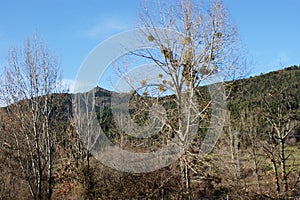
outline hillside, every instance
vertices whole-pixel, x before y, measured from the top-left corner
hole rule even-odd
[[[300,113],[300,66],[293,66],[285,69],[257,76],[226,83],[229,95],[227,103],[230,114],[224,126],[224,131],[212,153],[204,158],[197,154],[189,156],[191,169],[186,169],[190,177],[190,186],[194,197],[200,197],[220,199],[227,197],[250,196],[254,199],[277,198],[287,194],[294,196],[300,196],[300,159],[299,155]],[[167,138],[174,138],[174,133],[165,127],[156,135],[143,139],[137,139],[117,130],[116,118],[121,116],[115,116],[111,108],[122,112],[129,107],[129,114],[136,123],[147,123],[149,112],[146,108],[152,105],[152,98],[140,96],[133,96],[129,94],[119,94],[97,87],[92,91],[75,95],[71,94],[51,94],[51,112],[49,116],[50,131],[53,136],[53,156],[54,160],[53,181],[54,199],[77,199],[81,197],[93,199],[109,199],[122,198],[126,199],[139,198],[147,198],[154,199],[162,196],[168,199],[176,198],[178,184],[181,180],[179,163],[175,162],[169,166],[157,171],[146,174],[133,174],[120,172],[104,166],[95,160],[85,146],[77,132],[76,125],[86,129],[86,117],[77,113],[77,119],[74,119],[74,98],[78,98],[80,107],[89,113],[96,112],[96,119],[102,130],[110,140],[119,146],[129,151],[142,152],[154,151],[165,146]],[[29,190],[25,183],[28,178],[20,168],[19,164],[22,158],[29,165],[26,161],[34,150],[27,148],[25,141],[30,141],[25,136],[30,135],[30,125],[22,134],[19,119],[9,115],[7,108],[0,108],[0,199],[29,199]],[[25,116],[32,114],[27,110],[30,100],[24,100],[15,105],[8,106],[9,110],[22,109]],[[200,144],[206,131],[204,126],[193,140],[193,145]],[[172,97],[164,97],[160,100],[164,102],[163,107],[167,110],[173,106]],[[96,95],[87,101],[95,100],[95,107],[86,106],[87,98],[92,94]],[[121,125],[130,127],[129,119],[122,117]],[[100,145],[97,137],[93,134],[92,141],[96,147]],[[206,87],[198,89],[208,98]],[[118,102],[111,101],[111,96],[120,96]],[[21,190],[19,194],[15,193],[14,189]],[[289,189],[282,193],[287,184]],[[32,122],[28,118],[28,126]],[[43,124],[36,127],[44,128]]]
[[[300,66],[292,66],[278,71],[272,72],[258,76],[252,77],[246,79],[238,80],[232,83],[232,89],[229,100],[230,103],[239,104],[239,107],[248,106],[251,104],[258,104],[261,96],[273,95],[275,93],[281,93],[284,99],[289,101],[291,103],[292,109],[299,109],[300,105]]]

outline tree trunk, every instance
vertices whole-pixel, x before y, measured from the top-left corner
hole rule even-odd
[[[53,149],[51,145],[50,146],[48,153],[49,155],[48,171],[48,193],[47,191],[48,200],[51,200],[52,194],[52,189],[53,179],[52,174],[53,164],[52,153],[53,155],[52,149]]]
[[[278,169],[276,161],[274,154],[272,154],[272,158],[271,161],[273,165],[273,168],[276,180],[276,191],[278,195],[280,192],[280,183],[279,178]]]
[[[285,193],[289,192],[288,191],[288,182],[286,170],[286,164],[285,147],[285,138],[284,138],[280,140],[281,156],[280,155],[281,163],[281,172],[283,180],[284,187],[285,189]]]
[[[181,193],[181,198],[184,199],[190,199],[190,185],[189,172],[186,153],[184,153],[180,159],[180,163],[181,181],[180,187]]]
[[[258,156],[256,152],[255,146],[256,145],[252,144],[252,152],[254,164],[255,170],[256,179],[257,183],[257,189],[261,195],[262,192],[261,189],[260,181],[259,168],[257,158]]]

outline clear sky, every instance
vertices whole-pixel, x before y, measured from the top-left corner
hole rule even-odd
[[[57,53],[61,59],[61,65],[64,75],[64,79],[74,80],[81,64],[92,49],[103,40],[117,33],[136,27],[138,12],[139,0],[72,0],[0,0],[0,70],[2,71],[7,56],[8,48],[21,45],[28,36],[36,32],[45,40],[49,48]],[[233,20],[239,28],[243,42],[249,52],[249,57],[253,57],[253,63],[251,75],[255,75],[266,72],[276,70],[281,68],[281,64],[285,67],[296,64],[300,66],[300,13],[299,15],[300,4],[300,0],[224,0],[224,3],[230,11]]]

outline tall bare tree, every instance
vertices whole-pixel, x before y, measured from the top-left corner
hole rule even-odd
[[[3,74],[1,86],[1,97],[2,103],[6,105],[6,113],[13,125],[7,132],[13,139],[12,148],[18,162],[23,177],[26,181],[30,189],[31,193],[33,199],[51,199],[53,184],[53,166],[54,146],[56,139],[56,133],[54,130],[55,121],[54,123],[55,114],[53,106],[54,96],[53,94],[62,91],[59,64],[56,56],[46,46],[42,39],[35,34],[26,40],[22,48],[14,48],[9,51],[8,61]]]
[[[154,96],[164,96],[172,94],[174,98],[167,103],[167,101],[156,101],[161,105],[165,104],[166,115],[162,114],[163,109],[153,112],[156,117],[163,124],[159,128],[158,132],[162,133],[171,132],[165,136],[172,142],[179,146],[185,152],[180,159],[180,172],[182,176],[180,192],[182,198],[191,198],[190,191],[190,184],[193,177],[200,177],[201,171],[198,166],[190,162],[195,159],[201,159],[201,153],[205,154],[210,151],[217,133],[210,135],[211,139],[204,142],[201,147],[196,145],[190,146],[192,139],[199,133],[198,128],[202,122],[209,124],[210,120],[222,126],[225,113],[222,104],[226,98],[221,86],[217,84],[210,91],[211,99],[199,91],[199,86],[203,84],[218,73],[222,80],[236,77],[243,57],[242,53],[237,29],[230,19],[229,13],[220,0],[206,2],[189,0],[165,1],[158,0],[154,3],[149,1],[145,1],[141,10],[139,27],[150,44],[154,44],[159,49],[149,49],[130,52],[134,55],[148,60],[154,64],[152,72],[163,72],[156,75],[159,79],[156,83],[151,84],[151,88],[156,87],[158,95]],[[133,87],[132,94],[148,97],[153,97],[153,92],[149,92],[150,85],[147,84],[147,76],[140,83],[140,87]],[[217,106],[220,109],[214,110],[210,109]],[[130,83],[134,82],[128,77]]]

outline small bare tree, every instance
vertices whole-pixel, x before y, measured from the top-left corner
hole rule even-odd
[[[262,101],[264,102],[262,116],[265,120],[269,128],[268,131],[268,141],[263,146],[266,154],[270,159],[273,165],[276,181],[277,192],[279,195],[282,191],[281,184],[281,181],[283,186],[283,191],[285,195],[290,191],[289,182],[288,178],[291,172],[291,169],[289,169],[287,164],[289,159],[291,155],[286,148],[288,139],[294,132],[299,125],[299,123],[296,118],[296,114],[292,107],[284,88],[280,88],[271,92],[266,96],[262,97]]]
[[[83,185],[85,189],[85,198],[90,199],[96,198],[94,193],[93,193],[95,185],[94,181],[95,177],[91,164],[92,152],[94,156],[99,148],[99,137],[101,137],[101,130],[98,119],[97,113],[99,114],[100,110],[101,102],[96,102],[96,98],[95,94],[98,90],[98,88],[95,88],[90,91],[83,93],[77,93],[72,96],[73,105],[73,109],[74,115],[72,120],[75,126],[75,131],[77,140],[73,143],[75,152],[78,156],[75,160],[78,164],[80,171],[78,174],[80,176],[80,180]]]
[[[262,180],[261,169],[262,158],[261,153],[261,134],[259,134],[261,130],[259,128],[261,124],[259,122],[258,118],[255,114],[255,112],[251,112],[248,108],[245,108],[245,109],[241,111],[241,117],[240,115],[241,125],[241,130],[245,133],[244,136],[244,141],[246,148],[250,155],[250,157],[253,162],[253,170],[255,175],[257,188],[256,187],[256,192],[260,194],[262,194],[262,188],[261,184]]]
[[[1,82],[1,100],[6,106],[6,113],[13,125],[7,133],[12,136],[13,140],[12,147],[16,156],[23,177],[28,184],[33,199],[51,199],[53,184],[53,160],[56,138],[56,134],[54,130],[54,123],[53,119],[55,118],[53,110],[54,93],[62,91],[61,84],[59,64],[55,55],[49,51],[42,40],[35,35],[31,36],[33,37],[28,38],[21,49],[15,48],[10,50],[7,64]]]

